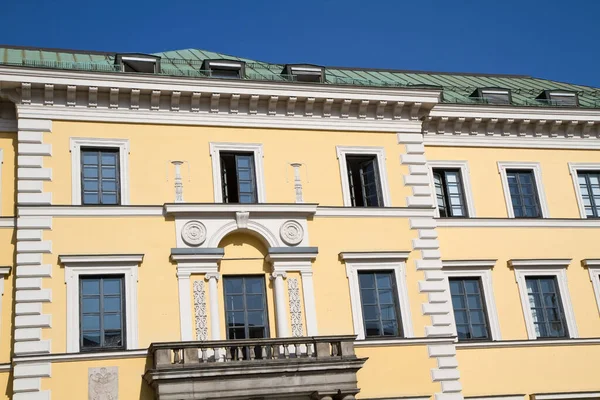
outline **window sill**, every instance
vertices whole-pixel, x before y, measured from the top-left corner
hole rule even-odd
[[[357,340],[353,343],[355,347],[375,347],[396,346],[400,346],[423,345],[435,343],[446,343],[455,342],[456,338],[453,336],[449,337],[439,338],[427,338],[423,337],[407,338],[400,338],[398,337],[386,339],[365,339]]]
[[[458,342],[455,346],[459,349],[469,349],[492,348],[523,347],[533,347],[556,346],[596,345],[600,345],[600,338],[565,338],[561,339],[543,339],[521,340],[486,341],[484,342]]]
[[[135,350],[103,351],[101,352],[88,352],[70,353],[54,354],[20,357],[15,357],[13,361],[18,362],[49,361],[63,361],[86,360],[111,359],[138,358],[146,358],[148,351],[147,349],[137,349]]]
[[[436,218],[437,226],[440,227],[486,227],[490,228],[503,227],[532,227],[555,228],[596,228],[600,227],[600,219],[563,218],[534,218],[530,219],[514,218]]]

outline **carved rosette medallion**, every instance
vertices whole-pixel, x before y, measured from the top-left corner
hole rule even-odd
[[[304,235],[304,230],[302,226],[298,222],[290,220],[282,224],[280,230],[280,234],[281,238],[286,244],[291,245],[296,245],[302,242]]]
[[[181,234],[183,241],[187,244],[191,246],[197,246],[203,243],[206,239],[206,227],[199,221],[188,221],[183,227]]]

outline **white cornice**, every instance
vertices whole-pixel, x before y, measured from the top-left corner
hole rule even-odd
[[[592,267],[600,267],[600,259],[584,259],[583,262],[584,265],[589,268]]]
[[[482,396],[464,397],[465,400],[523,400],[525,396],[526,395],[523,394],[519,395],[498,395]]]
[[[171,254],[171,259],[174,261],[183,263],[183,265],[179,265],[179,268],[185,268],[185,263],[200,262],[216,262],[221,260],[225,256],[222,254]]]
[[[595,345],[600,344],[600,338],[578,338],[574,339],[541,340],[516,340],[494,341],[487,341],[459,342],[455,345],[458,350],[465,349],[497,348],[526,347],[564,346]]]
[[[405,208],[387,207],[338,207],[318,206],[316,213],[316,217],[346,217],[350,218],[363,217],[398,217],[402,218],[411,217],[434,217],[434,209]]]
[[[600,149],[600,141],[596,138],[558,138],[536,137],[492,136],[481,136],[477,135],[469,136],[465,135],[441,134],[425,134],[423,143],[427,146],[477,147],[512,148],[537,148],[560,149],[587,149],[596,150]]]
[[[456,342],[456,338],[454,336],[445,338],[444,337],[436,338],[411,338],[393,339],[371,340],[373,339],[365,340],[358,340],[354,342],[354,347],[380,347],[403,346],[419,345],[430,344],[437,344],[448,343],[448,344]]]
[[[1,267],[0,268],[0,276],[5,276],[10,274],[11,268],[10,266],[3,266]]]
[[[572,259],[545,259],[541,258],[539,259],[512,259],[508,261],[509,265],[514,268],[527,267],[539,267],[543,268],[554,267],[567,267],[571,263]]]
[[[138,264],[142,262],[144,255],[142,254],[91,254],[87,255],[59,255],[59,263],[67,265],[74,265],[79,264],[83,265],[88,264],[116,264],[114,263]]]
[[[14,228],[15,224],[15,218],[13,217],[0,217],[0,228]]]
[[[596,121],[600,122],[600,109],[581,109],[550,107],[521,107],[470,105],[442,104],[437,104],[430,112],[431,117],[467,118],[498,119],[551,120],[572,121],[570,120],[585,121]]]
[[[367,252],[342,252],[339,254],[340,258],[344,261],[371,261],[375,260],[384,261],[390,261],[407,260],[410,254],[410,251],[371,251]]]
[[[481,259],[479,260],[475,259],[470,260],[442,260],[442,264],[443,268],[493,268],[498,260],[496,259]]]
[[[255,214],[262,214],[315,215],[317,208],[317,204],[232,204],[210,203],[170,203],[164,205],[166,214],[210,214],[219,213],[234,214],[238,212],[249,212]]]
[[[600,392],[596,391],[597,392],[577,392],[559,393],[555,393],[533,394],[532,396],[534,400],[557,400],[580,399],[596,399],[600,397]]]
[[[100,217],[123,216],[162,216],[164,212],[163,206],[41,206],[37,207],[18,207],[18,216],[50,216],[59,217],[63,216],[72,217]]]
[[[539,219],[496,218],[482,218],[462,219],[436,218],[437,227],[453,227],[470,228],[474,227],[491,228],[514,228],[529,227],[552,228],[600,228],[600,220],[596,219],[553,219],[549,218]]]

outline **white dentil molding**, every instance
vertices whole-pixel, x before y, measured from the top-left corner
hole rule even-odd
[[[520,295],[522,308],[526,325],[528,337],[531,340],[537,339],[533,317],[528,295],[526,281],[526,277],[536,276],[540,277],[547,276],[555,276],[558,287],[560,299],[564,310],[568,333],[569,338],[579,338],[574,312],[568,288],[566,269],[563,264],[547,264],[550,260],[539,260],[539,264],[530,264],[515,265],[512,262],[516,260],[511,260],[511,265],[513,266]],[[545,267],[540,266],[545,265]]]
[[[87,138],[79,137],[71,137],[70,139],[72,196],[72,205],[82,205],[81,174],[81,147],[118,149],[119,151],[120,199],[121,205],[130,205],[129,192],[129,172],[129,139],[123,139]]]
[[[409,338],[414,337],[410,307],[408,295],[408,288],[406,276],[406,266],[405,262],[398,259],[396,261],[380,260],[370,257],[363,253],[364,259],[352,258],[343,258],[346,265],[346,272],[348,279],[354,328],[354,332],[357,336],[357,340],[361,340],[365,339],[365,330],[363,318],[358,273],[361,271],[379,271],[384,270],[393,271],[395,277],[397,290],[395,294],[399,303],[401,321],[403,334],[405,338]]]
[[[578,180],[578,171],[598,171],[600,174],[600,163],[577,163],[569,162],[568,165],[570,174],[572,178],[573,183],[577,201],[580,217],[584,219],[587,218],[582,196],[581,189]]]
[[[542,218],[550,218],[541,171],[541,166],[539,162],[529,162],[507,161],[498,161],[498,169],[501,177],[501,181],[504,193],[507,214],[509,218],[515,218],[508,182],[507,174],[507,170],[512,169],[530,170],[533,172],[535,181],[535,189],[537,190],[541,214],[542,214]]]
[[[59,256],[59,262],[64,265],[67,303],[67,326],[66,341],[67,353],[76,353],[80,351],[80,305],[79,280],[81,276],[92,275],[124,275],[125,321],[125,332],[126,338],[125,345],[127,349],[138,349],[138,300],[137,295],[138,267],[144,255],[134,255],[113,255],[107,256],[103,255],[73,256]]]
[[[348,177],[348,173],[346,155],[365,155],[376,156],[378,169],[380,188],[382,197],[383,207],[391,207],[391,201],[386,164],[386,160],[385,149],[382,147],[352,146],[336,146],[336,151],[339,164],[341,178],[344,206],[348,207],[352,206],[351,200],[350,187]]]
[[[464,160],[428,160],[427,163],[428,169],[428,173],[432,190],[432,200],[434,205],[436,205],[435,212],[435,217],[439,218],[439,210],[437,206],[437,201],[435,191],[435,185],[433,175],[433,168],[440,168],[459,169],[462,187],[464,195],[465,204],[469,218],[477,217],[476,216],[472,191],[468,161]]]
[[[263,148],[262,144],[250,143],[221,143],[211,142],[209,145],[209,153],[211,157],[213,182],[214,199],[215,203],[223,203],[222,188],[222,180],[220,156],[220,152],[247,152],[253,154],[254,164],[255,183],[257,192],[257,203],[266,203],[266,194],[264,174],[263,155]]]

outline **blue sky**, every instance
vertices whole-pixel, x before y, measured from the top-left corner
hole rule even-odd
[[[398,0],[392,1],[322,0],[283,1],[129,0],[92,2],[79,0],[1,0],[0,44],[123,52],[132,51],[149,53],[186,48],[200,48],[259,60],[283,63],[301,62],[332,66],[349,66],[412,70],[522,74],[568,82],[600,87],[600,31],[597,18],[600,13],[600,0],[476,0]]]

